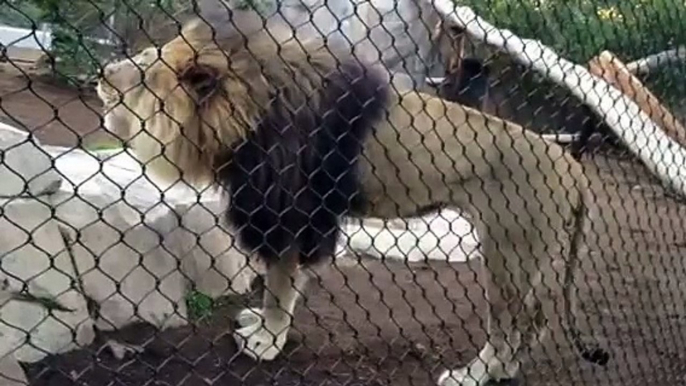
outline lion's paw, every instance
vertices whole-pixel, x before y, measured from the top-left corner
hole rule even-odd
[[[437,384],[439,386],[482,386],[487,384],[489,380],[487,376],[478,377],[478,376],[469,374],[469,369],[467,368],[456,370],[445,370],[438,379]]]
[[[238,323],[244,326],[234,331],[234,339],[240,352],[258,361],[270,361],[276,358],[280,354],[286,343],[288,330],[288,325],[272,327],[268,329],[263,324],[260,310],[252,310],[248,309],[241,312],[237,318]]]
[[[242,327],[247,327],[252,325],[256,325],[262,323],[263,310],[260,308],[247,308],[240,311],[235,317],[236,322]]]
[[[438,379],[437,384],[439,386],[481,386],[490,385],[511,386],[519,386],[519,381],[515,378],[493,378],[487,375],[483,375],[480,377],[473,375],[468,375],[468,368],[457,370],[445,370]]]

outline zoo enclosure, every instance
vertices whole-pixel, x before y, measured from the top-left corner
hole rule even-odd
[[[256,385],[277,374],[282,367],[290,369],[285,377],[336,381],[385,382],[399,373],[402,381],[422,383],[426,378],[396,370],[407,362],[430,375],[439,361],[432,347],[406,339],[409,343],[396,349],[382,333],[359,327],[369,337],[384,339],[380,352],[350,353],[361,365],[344,364],[345,370],[329,370],[337,366],[324,358],[309,377],[298,357],[249,373],[254,365],[219,356],[220,368],[207,370],[201,362],[228,343],[206,336],[228,324],[228,317],[221,319],[217,298],[231,290],[247,292],[254,273],[234,265],[240,252],[219,247],[227,238],[226,231],[211,221],[222,206],[211,196],[202,204],[192,204],[192,193],[170,190],[163,198],[159,188],[140,176],[140,167],[115,150],[99,152],[41,146],[22,138],[19,132],[9,131],[5,154],[9,192],[3,208],[5,233],[2,249],[11,285],[7,293],[5,355],[22,363],[29,378],[37,384],[63,379],[101,381],[110,375],[124,384],[141,384],[160,377],[170,362],[170,374],[186,369],[192,374],[164,379],[168,383],[217,382],[223,376],[249,379]],[[500,28],[509,28],[519,36],[539,39],[563,57],[582,65],[606,49],[627,62],[677,47],[683,40],[684,4],[674,1],[636,1],[596,4],[589,2],[466,2],[476,13]],[[3,1],[0,6],[5,24],[29,29],[40,23],[51,26],[50,59],[41,63],[50,75],[69,86],[87,87],[103,63],[146,46],[149,33],[157,43],[174,34],[177,19],[192,16],[196,11],[182,2],[108,2],[74,1],[67,6],[57,1]],[[565,90],[516,65],[506,56],[472,41],[469,48],[473,55],[492,60],[495,90],[501,89],[513,120],[540,132],[572,132],[589,114],[579,112],[578,101]],[[446,59],[431,44],[431,23],[419,23],[419,19],[403,20],[403,10],[394,13],[394,7],[412,7],[400,1],[382,12],[386,29],[399,32],[397,53],[386,38],[386,65],[398,71],[406,70],[421,88],[427,76],[443,76]],[[469,251],[442,251],[437,259],[465,260],[474,246],[445,230],[447,221],[437,226],[422,219],[408,223],[415,235],[408,238],[402,224],[369,225],[383,246],[367,247],[370,235],[351,251],[381,257],[411,255],[411,261],[436,252],[429,246],[413,252],[407,245],[446,241],[454,248],[458,244]],[[680,288],[667,290],[664,320],[635,322],[634,328],[658,341],[670,339],[666,356],[678,356],[665,361],[662,382],[677,384],[685,368],[665,363],[679,363],[678,352],[683,334],[677,304],[682,294]],[[635,273],[654,272],[653,282],[640,275],[633,279],[651,291],[665,291],[674,280],[659,280],[659,269],[682,271],[678,258],[679,221],[650,221],[645,234],[672,233],[672,249],[653,251],[666,266],[654,268],[642,261]],[[678,60],[641,79],[677,117],[682,108],[683,64]],[[121,345],[127,338],[110,332],[96,336],[92,326],[104,331],[127,327],[136,318],[186,337],[155,332],[131,345]],[[100,355],[103,346],[128,353],[126,366],[118,359],[98,366],[99,357],[83,368],[68,367],[69,359]],[[618,195],[620,209],[639,212],[626,218],[640,218],[650,205]],[[45,121],[30,127],[3,107],[7,123],[33,132],[40,140]],[[611,241],[603,248],[618,248],[598,257],[622,272],[627,269],[617,257],[620,249]],[[148,339],[175,347],[160,349],[170,360],[150,360]],[[203,342],[210,354],[181,352],[192,339]],[[618,380],[647,377],[640,358],[634,375],[617,371]],[[16,178],[26,180],[32,198],[11,189]],[[188,319],[214,320],[197,331],[188,331]],[[44,265],[16,272],[27,255]],[[12,41],[6,42],[8,66],[29,73],[11,57]],[[289,9],[293,18],[303,20],[308,11],[293,4]],[[75,268],[71,260],[98,261],[94,266]],[[34,168],[25,173],[12,169],[30,160]],[[80,312],[64,311],[61,300],[72,303]],[[374,261],[369,271],[375,272],[385,265]],[[232,263],[209,261],[230,255]],[[185,292],[188,281],[202,288]],[[372,280],[368,290],[384,292]],[[461,217],[454,215],[450,224],[463,224]],[[433,236],[422,233],[437,229],[445,233]],[[3,90],[5,100],[18,90]],[[384,359],[391,363],[387,368],[374,362]],[[392,275],[402,275],[390,262]],[[403,32],[421,39],[403,39]],[[636,336],[636,344],[651,344]],[[398,285],[395,279],[387,279],[388,286]],[[470,236],[466,226],[458,232]],[[470,346],[469,339],[455,343]],[[249,4],[269,9],[269,4],[259,4]],[[654,186],[642,179],[640,186]],[[402,361],[406,355],[420,358]],[[309,4],[313,11],[322,5]]]

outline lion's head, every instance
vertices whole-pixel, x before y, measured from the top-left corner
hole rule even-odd
[[[97,93],[104,106],[104,126],[126,142],[149,171],[171,184],[181,178],[194,185],[206,185],[212,182],[217,156],[246,135],[260,115],[260,109],[269,103],[270,88],[260,75],[258,68],[245,52],[228,49],[228,43],[217,38],[208,25],[195,21],[185,26],[180,35],[158,48],[154,47],[146,48],[133,57],[109,64],[103,70],[97,86]]]
[[[122,137],[133,149],[139,159],[151,173],[171,183],[181,178],[194,185],[206,186],[216,181],[217,172],[230,158],[232,150],[261,124],[267,111],[278,111],[284,119],[293,114],[303,114],[302,109],[317,109],[327,89],[327,77],[336,72],[342,56],[350,56],[346,47],[327,44],[315,39],[309,41],[285,40],[286,32],[277,40],[279,25],[260,30],[259,17],[249,13],[245,15],[234,15],[234,19],[243,22],[218,30],[201,20],[195,20],[185,25],[180,34],[159,48],[146,48],[130,59],[112,63],[105,67],[98,85],[98,93],[104,104],[106,128]],[[314,111],[307,119],[317,120]]]

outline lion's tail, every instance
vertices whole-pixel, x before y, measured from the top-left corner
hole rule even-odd
[[[583,233],[586,226],[588,215],[587,197],[585,191],[581,191],[579,203],[573,213],[574,228],[571,240],[569,255],[567,259],[564,276],[563,291],[565,304],[566,330],[575,348],[581,357],[587,361],[600,365],[605,365],[609,360],[609,355],[605,350],[588,344],[583,340],[582,335],[575,323],[575,312],[576,303],[572,303],[572,296],[576,296],[572,292],[574,288],[574,271],[578,268],[579,255],[579,247],[583,241]]]

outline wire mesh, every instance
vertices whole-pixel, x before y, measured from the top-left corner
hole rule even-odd
[[[457,1],[491,24],[526,39],[521,48],[541,43],[578,67],[540,68],[546,57],[517,56],[515,39],[497,48],[498,30],[475,35],[476,22],[444,14],[432,0],[373,1],[73,0],[0,0],[0,279],[0,385],[483,385],[487,384],[564,385],[682,385],[686,380],[684,292],[682,170],[686,132],[683,127],[683,19],[686,3],[671,0],[573,1]],[[599,348],[578,353],[572,327],[577,327]],[[578,300],[579,311],[571,314],[567,290]],[[576,253],[579,261],[573,279],[566,275]],[[603,79],[609,85],[604,94],[594,93]]]

